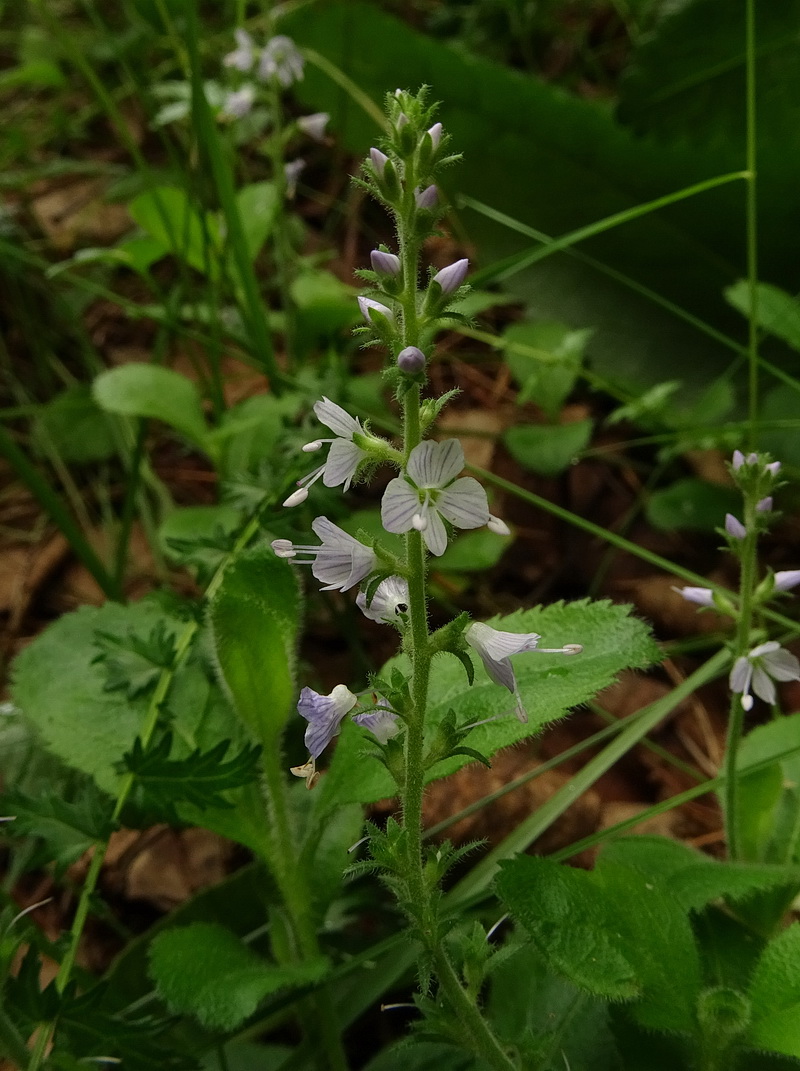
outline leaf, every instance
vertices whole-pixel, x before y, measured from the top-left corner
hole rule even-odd
[[[211,212],[202,217],[190,202],[189,198],[183,190],[175,187],[163,186],[142,193],[129,204],[128,210],[133,220],[154,239],[161,243],[164,253],[170,252],[180,257],[196,270],[214,276],[218,275],[218,255],[221,245],[221,237],[218,219]]]
[[[551,655],[533,652],[513,658],[520,693],[530,720],[521,724],[513,714],[513,701],[508,691],[490,681],[477,655],[470,655],[475,669],[475,684],[470,687],[461,663],[453,657],[439,656],[433,665],[425,734],[432,740],[440,722],[452,708],[461,724],[501,716],[472,730],[465,743],[487,756],[533,735],[543,726],[565,715],[570,708],[585,702],[613,681],[624,668],[644,668],[661,658],[645,624],[629,615],[630,608],[605,601],[582,600],[571,603],[558,603],[492,619],[487,623],[501,631],[536,632],[542,636],[541,646],[556,647],[580,641],[585,649],[577,656]],[[326,804],[337,805],[347,802],[370,802],[394,794],[394,784],[379,763],[362,761],[368,737],[352,725],[346,724],[319,792]],[[467,765],[463,757],[441,761],[428,775],[433,781]],[[402,655],[388,661],[378,675],[389,680],[394,669],[408,676],[410,666]]]
[[[53,446],[64,461],[81,464],[106,460],[114,455],[115,446],[109,419],[97,405],[92,397],[89,386],[76,385],[66,389],[39,408],[34,427],[34,438],[40,441],[44,438]]]
[[[459,534],[457,539],[449,544],[444,554],[436,560],[433,567],[436,572],[473,572],[486,570],[495,566],[514,539],[510,536],[502,536],[485,529]]]
[[[179,373],[157,365],[132,362],[101,373],[93,382],[92,391],[96,402],[104,410],[126,416],[158,419],[170,425],[201,449],[209,453],[207,430],[199,393],[195,384]]]
[[[41,744],[71,767],[92,777],[103,791],[115,796],[120,786],[119,760],[125,751],[131,751],[144,723],[150,700],[144,695],[128,700],[121,691],[105,691],[106,676],[104,668],[88,659],[98,631],[124,637],[129,631],[146,635],[161,621],[165,621],[173,633],[186,628],[186,621],[171,615],[155,597],[124,605],[108,602],[102,608],[84,607],[59,619],[38,635],[15,660],[12,667],[12,695],[26,722],[36,728]],[[250,742],[229,702],[209,676],[211,669],[194,656],[174,676],[166,701],[179,758],[197,748],[207,750],[228,738],[240,746]],[[200,811],[181,806],[181,817],[244,843],[259,853],[264,850],[263,806],[257,790],[248,787],[237,790],[237,809]]]
[[[564,424],[530,425],[511,428],[504,434],[504,443],[515,460],[525,467],[546,476],[555,476],[567,468],[586,447],[591,439],[593,422],[587,419]]]
[[[242,186],[237,192],[236,199],[241,218],[246,221],[245,238],[251,256],[254,260],[272,230],[280,207],[274,184],[270,182],[265,181]]]
[[[322,959],[278,966],[261,958],[243,944],[229,929],[210,923],[195,923],[189,926],[171,929],[155,938],[150,948],[150,974],[161,996],[176,1012],[191,1015],[208,1028],[232,1031],[253,1014],[263,999],[280,988],[311,985],[325,974],[328,965]],[[198,964],[213,965],[213,970],[198,970]]]
[[[225,504],[210,506],[196,506],[178,507],[167,515],[158,530],[159,543],[168,557],[181,563],[197,566],[203,576],[209,578],[233,547],[235,533],[243,526],[242,512],[232,506]]]
[[[752,1005],[753,1022],[748,1039],[751,1044],[791,1056],[800,1057],[800,925],[796,921],[776,937],[768,944],[756,968],[751,981],[749,995]]]
[[[800,351],[800,304],[796,298],[778,287],[765,283],[758,283],[756,301],[758,324],[765,330],[788,343],[793,349]],[[741,279],[724,291],[726,300],[748,319],[750,315],[750,287],[747,280]]]
[[[90,782],[81,786],[77,799],[69,802],[53,791],[45,790],[35,797],[19,792],[11,792],[0,797],[0,812],[14,816],[14,821],[3,826],[5,834],[15,836],[28,836],[41,841],[28,862],[28,868],[34,868],[54,861],[57,870],[62,870],[74,862],[97,842],[105,840],[114,828],[111,819],[113,801]]]
[[[175,804],[186,801],[201,810],[211,807],[232,808],[235,804],[221,793],[252,783],[257,776],[260,747],[246,747],[224,762],[232,741],[226,739],[207,751],[195,750],[183,759],[170,758],[174,738],[168,732],[157,745],[145,751],[139,739],[135,741],[132,751],[125,754],[122,761],[124,769],[135,776],[137,788],[141,788],[146,803],[177,819]]]
[[[646,504],[646,515],[651,524],[664,531],[680,529],[712,532],[724,522],[725,513],[735,512],[741,507],[741,496],[735,489],[694,478],[687,478],[678,481],[652,494]]]
[[[240,718],[265,747],[275,747],[295,701],[294,670],[301,601],[295,574],[287,562],[276,557],[270,548],[262,546],[240,554],[226,570],[222,583],[211,603],[209,614],[216,658],[222,678],[233,699]]]
[[[95,646],[101,650],[92,661],[101,663],[108,675],[103,690],[110,691],[123,690],[128,699],[133,699],[154,687],[163,669],[172,666],[175,656],[174,637],[164,621],[160,619],[148,634],[137,635],[134,630],[129,630],[124,636],[98,631],[95,638]]]
[[[800,712],[769,722],[750,731],[742,740],[737,758],[739,772],[738,821],[743,853],[747,859],[786,863],[800,863],[800,839],[796,833],[800,814],[800,755]],[[773,763],[749,774],[746,767],[773,759]]]
[[[562,406],[571,392],[580,373],[586,346],[591,336],[591,330],[572,331],[567,325],[551,321],[513,323],[503,334],[504,341],[514,344],[505,350],[505,361],[521,389],[517,399],[519,405],[532,400],[542,408],[550,421],[555,422]],[[535,354],[526,352],[525,347],[539,352]]]
[[[580,990],[609,1000],[632,1000],[641,994],[641,986],[633,966],[620,946],[617,931],[617,912],[594,875],[540,858],[521,857],[502,864],[496,883],[498,894],[513,918],[523,925],[552,970],[567,978]]]

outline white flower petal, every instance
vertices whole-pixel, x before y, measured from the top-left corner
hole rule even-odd
[[[485,525],[490,518],[486,493],[480,482],[471,477],[462,477],[439,494],[436,505],[439,511],[450,523],[461,529],[471,529]]]
[[[331,445],[324,468],[323,484],[328,487],[333,487],[343,484],[346,491],[356,471],[359,463],[365,455],[363,451],[352,442],[346,439],[337,439]]]
[[[434,508],[427,508],[424,515],[427,521],[427,525],[423,531],[423,538],[430,552],[436,556],[441,556],[447,548],[448,537],[444,524],[438,511]]]
[[[729,686],[732,692],[737,693],[748,693],[750,682],[752,675],[752,665],[747,657],[742,656],[737,658],[731,670],[729,677]]]
[[[541,638],[537,633],[522,634],[512,633],[496,630],[482,622],[474,622],[468,626],[465,635],[465,640],[483,657],[484,652],[491,658],[497,660],[521,653],[535,650]]]
[[[407,473],[420,488],[443,488],[457,477],[464,467],[464,457],[463,450],[458,440],[450,439],[440,443],[430,440],[421,443],[410,452],[407,468]]]
[[[765,655],[762,660],[764,668],[769,675],[775,680],[784,682],[794,680],[800,680],[800,663],[795,655],[780,647],[777,651]]]
[[[773,705],[776,701],[776,690],[773,681],[763,667],[756,665],[753,671],[753,692],[768,704]]]
[[[408,612],[409,595],[407,582],[399,576],[391,576],[381,582],[376,589],[369,605],[367,605],[366,593],[362,591],[357,596],[356,603],[367,618],[380,623],[395,623],[400,616]]]
[[[414,515],[420,510],[420,502],[418,494],[404,478],[396,477],[389,482],[384,493],[381,504],[381,521],[385,531],[393,533],[402,533],[411,530]]]
[[[336,434],[350,440],[354,432],[358,432],[362,430],[360,422],[349,414],[343,408],[324,396],[321,401],[316,402],[313,408],[317,419]]]
[[[777,651],[780,649],[780,644],[776,641],[772,640],[758,645],[751,650],[747,656],[750,660],[754,660]]]

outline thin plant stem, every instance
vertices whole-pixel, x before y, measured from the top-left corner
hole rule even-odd
[[[748,389],[749,449],[755,449],[758,429],[758,243],[756,76],[755,0],[746,0],[745,8],[746,90],[746,227],[747,271],[749,298],[748,343]]]

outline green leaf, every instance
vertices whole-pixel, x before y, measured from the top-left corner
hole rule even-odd
[[[591,439],[593,422],[587,419],[564,424],[530,425],[511,428],[505,433],[504,442],[514,459],[527,468],[546,476],[555,476],[567,468],[586,447]]]
[[[170,425],[196,445],[208,452],[207,428],[197,387],[183,375],[161,366],[141,363],[130,363],[101,373],[92,384],[93,397],[101,409],[126,416],[158,419]]]
[[[120,691],[106,691],[106,669],[89,659],[98,631],[123,637],[130,632],[146,636],[163,620],[173,634],[183,631],[187,622],[171,615],[155,598],[125,605],[110,602],[100,608],[86,607],[60,618],[36,637],[17,658],[12,667],[12,696],[27,722],[36,729],[41,744],[71,767],[92,777],[103,791],[116,796],[120,783],[118,764],[123,752],[131,750],[142,728],[150,701],[146,695],[129,699]],[[207,750],[230,738],[238,747],[250,741],[223,692],[209,678],[211,669],[194,656],[175,674],[166,700],[166,712],[174,732],[178,759],[196,749]],[[238,789],[236,810],[213,809],[203,813],[187,806],[180,808],[181,817],[244,843],[259,852],[264,850],[263,805],[255,788]]]
[[[218,254],[221,247],[221,234],[218,220],[213,214],[207,213],[204,219],[196,210],[183,190],[175,187],[163,186],[142,193],[129,204],[128,209],[133,220],[154,239],[161,243],[164,253],[170,252],[182,258],[194,269],[203,273],[218,274]]]
[[[112,831],[111,815],[114,802],[91,783],[81,786],[79,797],[73,801],[67,801],[55,792],[45,790],[35,797],[18,792],[6,793],[1,798],[0,809],[4,815],[14,815],[14,821],[3,826],[4,832],[15,837],[24,836],[35,838],[41,842],[28,862],[29,867],[34,868],[53,861],[58,871],[66,868],[97,842],[106,839]]]
[[[750,731],[742,740],[737,760],[739,772],[738,821],[743,853],[747,859],[779,863],[800,863],[800,838],[798,834],[798,819],[800,815],[800,751],[800,712],[769,722]],[[772,764],[747,773],[747,766],[772,760]]]
[[[687,478],[678,481],[652,494],[646,504],[647,519],[657,528],[668,531],[679,529],[702,531],[713,531],[723,524],[726,513],[737,511],[741,505],[741,496],[735,489],[694,478]]]
[[[561,323],[549,321],[514,323],[503,334],[504,341],[514,344],[505,351],[505,361],[521,389],[517,399],[518,405],[532,400],[542,408],[550,421],[555,422],[562,406],[571,392],[580,373],[586,346],[592,334],[591,330],[573,330]],[[538,353],[525,352],[528,348]]]
[[[530,719],[521,724],[513,714],[513,701],[508,691],[490,681],[477,655],[469,654],[475,668],[475,685],[469,686],[462,664],[454,657],[438,656],[432,673],[426,724],[428,740],[433,740],[440,722],[452,708],[462,724],[499,716],[497,720],[475,727],[464,743],[487,756],[534,735],[541,727],[565,715],[569,709],[587,701],[626,668],[644,668],[661,658],[645,623],[628,615],[630,608],[605,601],[582,600],[572,603],[558,603],[491,619],[488,624],[499,630],[542,635],[541,646],[558,648],[568,643],[583,643],[583,653],[572,656],[532,652],[513,659],[519,689]],[[355,726],[346,723],[327,774],[320,787],[321,796],[330,803],[371,802],[394,793],[394,784],[379,763],[362,761],[369,737]],[[462,757],[439,762],[429,774],[430,780],[445,776],[467,764]],[[403,655],[391,659],[378,674],[388,680],[395,668],[407,676],[411,668]]]
[[[276,557],[270,548],[262,546],[240,554],[226,570],[222,583],[211,604],[209,615],[216,658],[222,678],[232,697],[240,718],[261,743],[274,749],[290,713],[295,697],[294,669],[301,603],[299,589],[294,572],[287,562]]]
[[[800,304],[797,299],[778,287],[765,283],[760,283],[757,287],[756,305],[757,309],[757,323],[765,330],[788,343],[794,349],[800,351]],[[724,291],[726,300],[746,317],[750,317],[750,287],[748,281],[743,279],[738,281]]]
[[[246,221],[245,238],[251,256],[254,260],[271,232],[280,207],[274,184],[270,182],[264,181],[241,187],[237,192],[236,201],[242,219]]]
[[[106,460],[114,455],[115,445],[108,416],[98,407],[87,385],[74,385],[57,395],[39,409],[34,426],[34,435],[36,439],[46,438],[63,460],[79,464]]]
[[[485,529],[459,534],[457,539],[449,544],[444,554],[437,558],[433,567],[435,571],[458,572],[473,572],[486,570],[495,566],[513,540],[513,536],[502,536]]]
[[[145,751],[138,738],[131,752],[125,754],[122,761],[125,769],[136,777],[136,788],[141,790],[146,804],[169,816],[170,821],[178,821],[175,805],[185,801],[202,811],[208,807],[233,808],[235,803],[222,793],[252,783],[257,776],[260,747],[245,747],[224,761],[232,741],[226,739],[207,751],[195,750],[183,759],[172,759],[173,737],[168,732],[157,745]]]
[[[311,985],[325,974],[327,966],[323,959],[280,966],[267,962],[244,945],[229,929],[210,923],[196,923],[189,926],[172,929],[158,936],[152,943],[150,953],[150,973],[162,998],[177,1012],[190,1015],[209,1028],[232,1031],[252,1015],[265,997],[282,988]],[[213,969],[198,969],[199,964],[213,965]]]
[[[488,1071],[489,1065],[462,1050],[451,1044],[429,1041],[417,1041],[404,1039],[383,1050],[366,1065],[364,1071]]]
[[[146,634],[138,635],[133,629],[123,636],[100,631],[96,634],[95,645],[101,652],[91,661],[100,663],[105,669],[107,677],[103,690],[110,691],[123,690],[128,699],[133,699],[154,687],[163,669],[170,667],[175,659],[174,638],[165,621],[161,620]]]
[[[608,1000],[632,1000],[641,994],[641,983],[618,938],[619,906],[610,902],[595,875],[540,858],[521,857],[502,864],[496,883],[498,894],[513,918],[525,927],[552,970],[567,978],[580,990]]]
[[[183,563],[190,563],[200,567],[209,574],[217,568],[224,556],[231,548],[234,535],[242,525],[242,513],[231,505],[221,504],[212,506],[196,506],[178,507],[167,515],[158,530],[159,541],[166,556]]]
[[[785,427],[764,427],[759,436],[760,448],[766,450],[782,460],[783,464],[800,465],[800,437],[797,433],[798,423],[798,391],[788,383],[782,383],[765,393],[760,408],[759,416],[765,423],[782,421]]]
[[[796,921],[768,944],[753,974],[749,994],[752,1003],[753,1023],[748,1041],[753,1045],[800,1058],[800,925]]]

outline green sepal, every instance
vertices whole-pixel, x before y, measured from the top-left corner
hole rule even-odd
[[[420,410],[420,422],[423,433],[437,420],[443,408],[461,392],[459,388],[453,388],[436,399],[426,399],[422,404]]]
[[[446,651],[454,654],[465,649],[465,642],[463,636],[465,630],[471,622],[471,616],[464,611],[451,621],[437,630],[430,638],[430,647],[431,653]]]
[[[462,746],[460,746],[453,749],[450,753],[450,755],[463,755],[474,759],[479,762],[487,768],[491,769],[491,763],[487,757],[475,749]]]

